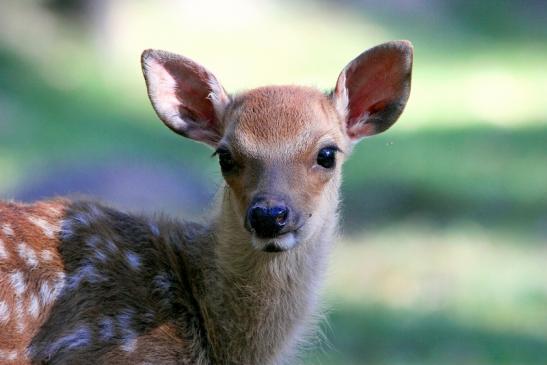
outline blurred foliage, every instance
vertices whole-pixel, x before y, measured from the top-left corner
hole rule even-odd
[[[360,160],[350,160],[346,170],[347,199],[345,200],[346,222],[352,226],[363,224],[387,224],[410,217],[428,220],[436,226],[470,221],[494,229],[522,229],[532,234],[545,235],[547,220],[547,168],[541,168],[547,165],[547,128],[537,125],[526,128],[503,129],[480,126],[464,128],[438,129],[424,129],[402,133],[390,133],[365,141],[354,153],[365,157]]]
[[[543,365],[547,356],[547,342],[544,337],[512,332],[485,330],[471,324],[465,325],[445,315],[436,313],[425,315],[419,313],[388,310],[382,307],[359,307],[336,308],[329,316],[331,323],[333,340],[330,346],[334,349],[333,353],[313,356],[308,360],[310,364],[324,364],[354,365],[361,364],[442,365],[476,364],[518,364]]]
[[[547,296],[544,269],[545,259],[538,247],[542,241],[529,241],[530,245],[520,246],[512,245],[514,238],[504,233],[482,229],[478,226],[470,224],[448,229],[428,228],[415,224],[399,227],[392,227],[347,241],[335,252],[333,269],[329,278],[328,295],[332,308],[323,327],[327,339],[322,347],[331,351],[315,352],[309,355],[308,363],[327,364],[544,364],[547,357]]]
[[[345,169],[342,213],[346,244],[337,249],[327,293],[332,309],[325,324],[326,341],[306,355],[306,363],[335,364],[546,364],[547,355],[547,279],[543,267],[547,257],[547,50],[544,1],[433,1],[429,0],[285,2],[237,0],[229,3],[99,1],[45,0],[34,2],[5,1],[0,10],[0,197],[27,200],[77,192],[94,195],[126,208],[149,211],[164,210],[176,215],[193,216],[206,208],[221,178],[207,148],[173,134],[158,121],[147,101],[137,59],[141,50],[152,46],[186,54],[213,69],[230,91],[270,83],[305,83],[328,89],[342,66],[364,49],[387,39],[408,38],[414,42],[416,53],[412,95],[407,109],[393,130],[359,143]]]

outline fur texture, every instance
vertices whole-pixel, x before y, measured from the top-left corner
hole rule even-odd
[[[15,233],[0,235],[6,257],[0,264],[0,321],[3,330],[0,335],[0,354],[3,360],[19,363],[88,364],[94,363],[215,364],[251,364],[282,363],[294,350],[291,346],[312,324],[317,292],[328,245],[335,227],[334,219],[329,232],[322,231],[322,238],[314,237],[285,255],[274,255],[254,250],[243,238],[247,233],[233,229],[232,215],[221,213],[213,226],[207,226],[129,215],[93,202],[76,201],[40,202],[35,205],[5,204],[0,206],[0,221],[7,232],[15,227]],[[18,232],[22,219],[38,218],[57,228],[54,238],[47,240],[47,231],[37,227],[24,234]],[[51,206],[64,213],[60,216],[48,214]],[[26,251],[19,251],[17,244],[26,241]],[[314,245],[315,255],[309,255],[310,245]]]

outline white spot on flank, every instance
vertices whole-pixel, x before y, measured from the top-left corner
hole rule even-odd
[[[41,218],[31,216],[27,218],[30,222],[40,228],[43,232],[46,237],[50,238],[54,238],[55,234],[55,233],[59,231],[59,228],[45,220]]]
[[[14,271],[16,272],[10,274],[10,282],[15,291],[16,295],[22,295],[26,290],[26,285],[22,272],[18,271]]]
[[[100,335],[100,339],[103,341],[109,341],[114,335],[114,324],[112,318],[107,316],[108,317],[104,317],[99,321]]]
[[[60,293],[64,285],[64,273],[60,272],[59,274],[59,278],[56,282],[55,281],[52,288],[47,281],[42,282],[40,286],[40,295],[41,301],[43,305],[47,305],[54,302]]]
[[[124,310],[116,316],[119,329],[121,334],[124,341],[121,347],[122,350],[128,352],[133,352],[136,348],[137,338],[137,334],[132,326],[134,314],[134,310],[129,308]]]
[[[31,316],[35,319],[38,317],[39,313],[40,307],[38,299],[36,295],[32,294],[31,297],[29,307],[28,309]]]
[[[40,288],[40,297],[43,305],[46,305],[54,301],[55,297],[53,296],[53,292],[48,282],[46,281],[45,281],[41,283]]]
[[[65,273],[61,271],[62,272],[58,272],[57,275],[58,279],[56,281],[56,285],[64,286],[65,280]]]
[[[89,216],[88,213],[82,212],[78,212],[72,216],[72,219],[77,223],[84,226],[89,226],[90,224]]]
[[[105,243],[107,250],[113,253],[116,253],[118,251],[118,247],[116,245],[112,240],[108,239],[105,242]]]
[[[129,265],[133,270],[137,270],[139,269],[141,264],[141,260],[140,256],[135,253],[131,251],[126,251],[125,256],[127,261]]]
[[[10,317],[9,308],[6,302],[4,301],[0,301],[0,323],[6,324],[9,321]]]
[[[95,283],[100,282],[106,280],[106,277],[97,271],[96,267],[91,264],[86,264],[77,269],[73,274],[68,277],[67,282],[67,287],[72,290],[76,289],[82,282],[86,281],[90,283]]]
[[[12,228],[11,229],[11,225],[6,223],[2,225],[2,230],[5,235],[9,236],[13,236],[14,234],[14,232]]]
[[[126,338],[122,346],[121,345],[122,350],[126,351],[127,352],[131,352],[135,351],[137,343],[136,333],[131,335],[135,337],[132,337]]]
[[[1,238],[0,240],[0,259],[4,260],[8,258],[9,256],[7,251],[3,240]]]
[[[0,359],[5,360],[12,361],[16,359],[17,359],[18,354],[16,350],[0,350]]]
[[[51,356],[57,352],[62,349],[64,350],[87,346],[91,343],[91,333],[88,326],[80,326],[62,337],[53,342],[51,346],[47,349],[47,355]]]
[[[18,244],[17,249],[19,256],[25,261],[28,266],[32,268],[37,266],[38,262],[35,251],[29,246],[26,243],[22,242]]]
[[[160,233],[160,231],[158,227],[155,223],[151,222],[149,222],[149,226],[151,231],[154,236],[159,237]]]
[[[96,250],[94,254],[96,259],[101,262],[106,262],[108,258],[106,254],[101,250]]]
[[[50,251],[52,250],[45,249],[40,252],[40,255],[43,261],[49,262],[53,260],[53,253]]]

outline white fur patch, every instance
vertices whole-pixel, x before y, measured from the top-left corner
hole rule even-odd
[[[49,281],[44,281],[40,284],[40,288],[39,290],[40,294],[40,298],[42,305],[47,305],[53,303],[58,296],[61,292],[64,286],[64,281],[65,275],[62,271],[57,274],[58,278],[50,285]]]
[[[9,321],[10,317],[10,313],[8,305],[5,301],[0,301],[0,323],[6,324]]]
[[[141,260],[140,256],[135,253],[131,251],[126,251],[125,256],[126,260],[129,265],[133,270],[137,270],[140,268],[141,264]]]
[[[155,237],[159,237],[160,235],[160,231],[158,225],[153,222],[149,222],[149,227],[152,233]]]
[[[0,260],[6,260],[9,256],[9,255],[6,249],[4,241],[0,238]]]
[[[103,263],[104,263],[107,261],[108,257],[102,250],[98,249],[94,252],[94,254],[95,258],[99,261]]]
[[[15,291],[16,295],[21,295],[26,291],[27,287],[23,274],[21,271],[16,271],[10,274],[9,273],[10,278],[10,282]]]
[[[116,316],[120,332],[123,339],[123,343],[121,347],[122,350],[128,352],[132,352],[136,349],[137,341],[137,334],[133,328],[132,325],[134,315],[134,311],[131,309],[126,309]]]
[[[117,253],[118,251],[118,246],[112,240],[108,239],[105,242],[106,249],[110,252],[113,253]]]
[[[0,349],[0,359],[9,361],[13,361],[17,359],[18,355],[18,352],[15,350],[4,350]]]
[[[39,301],[37,296],[33,294],[32,294],[30,298],[30,303],[28,309],[29,313],[34,319],[38,318],[40,307]]]
[[[43,305],[46,305],[54,301],[55,297],[52,289],[47,281],[45,281],[40,284],[40,290],[39,288],[40,293],[40,297]]]
[[[113,319],[111,317],[105,316],[99,321],[99,336],[102,341],[108,341],[112,339],[115,334],[115,331]]]
[[[71,275],[67,279],[67,288],[71,290],[77,289],[80,284],[84,282],[93,283],[97,283],[106,280],[106,277],[98,271],[96,267],[92,263],[88,263],[81,266]]]
[[[48,262],[52,261],[53,259],[53,254],[51,250],[45,249],[40,252],[40,256],[43,261]]]
[[[130,337],[125,339],[124,343],[122,344],[121,349],[126,352],[134,352],[137,346],[137,341],[136,334],[131,335],[136,337]]]
[[[40,228],[43,232],[46,237],[50,238],[54,238],[56,233],[60,230],[59,229],[58,227],[39,217],[30,216],[26,218],[33,224]]]
[[[2,225],[2,229],[3,233],[7,236],[13,236],[14,234],[14,232],[12,228],[11,229],[11,225],[6,223]]]
[[[19,255],[26,263],[29,267],[33,268],[37,266],[38,262],[36,254],[34,250],[24,242],[20,242],[17,247],[17,251]]]
[[[83,226],[88,227],[90,226],[94,218],[92,215],[86,212],[79,212],[71,216],[73,223],[76,223]]]
[[[266,239],[257,237],[254,234],[252,237],[252,244],[255,249],[260,250],[264,250],[268,245],[272,244],[276,246],[279,250],[284,251],[288,250],[295,246],[297,242],[294,232],[290,232],[275,238],[270,238]]]
[[[59,338],[51,344],[47,351],[48,355],[53,355],[58,351],[62,349],[67,350],[84,347],[88,346],[91,342],[91,332],[88,326],[82,325],[71,331],[66,334],[66,335]]]

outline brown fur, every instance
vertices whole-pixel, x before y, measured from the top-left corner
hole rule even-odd
[[[229,152],[238,168],[224,172],[225,182],[215,209],[203,225],[127,214],[94,202],[59,199],[30,204],[0,203],[0,361],[15,364],[39,363],[64,364],[144,364],[221,365],[286,364],[293,358],[301,342],[308,337],[319,317],[320,305],[318,300],[328,255],[336,235],[341,167],[356,140],[384,129],[395,122],[409,94],[411,50],[408,42],[392,42],[365,52],[344,69],[333,93],[327,96],[312,88],[293,86],[269,86],[245,92],[230,98],[211,73],[187,58],[160,51],[145,51],[142,60],[150,98],[163,123],[178,133]],[[245,224],[252,199],[267,194],[272,202],[282,202],[290,208],[291,230],[265,240]],[[318,160],[318,153],[327,146],[338,149],[335,166],[325,168]],[[264,248],[273,243],[279,246],[276,253]],[[377,76],[374,70],[391,72]],[[373,81],[363,83],[355,78]],[[365,95],[373,100],[360,100]]]
[[[250,166],[237,176],[226,176],[227,183],[232,189],[242,211],[248,207],[251,197],[258,191],[282,191],[293,190],[291,197],[295,205],[310,213],[316,205],[314,197],[319,196],[333,172],[310,168],[314,163],[319,146],[338,145],[343,151],[351,148],[344,135],[344,126],[328,97],[316,89],[299,86],[269,86],[252,90],[237,96],[233,106],[229,105],[225,118],[225,124],[229,124],[220,144],[229,145],[235,159],[243,166]],[[339,156],[339,164],[343,164],[343,156]]]

